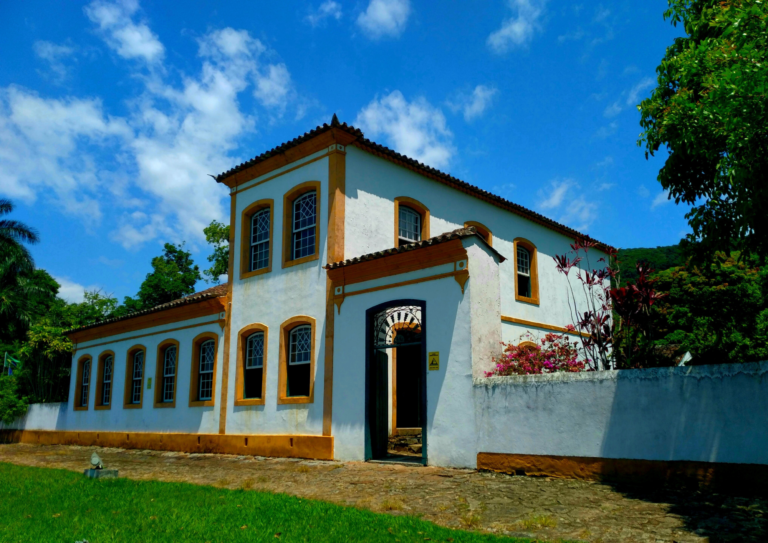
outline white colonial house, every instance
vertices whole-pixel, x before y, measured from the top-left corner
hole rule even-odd
[[[433,465],[475,467],[480,452],[473,380],[484,375],[503,342],[518,342],[523,333],[564,332],[571,319],[563,276],[558,273],[552,256],[567,253],[578,232],[366,139],[360,130],[334,120],[216,177],[231,193],[229,283],[146,311],[69,331],[75,345],[69,405],[53,431],[38,432],[37,441],[173,450],[348,460],[386,459],[392,435],[421,437],[421,455],[411,459]]]

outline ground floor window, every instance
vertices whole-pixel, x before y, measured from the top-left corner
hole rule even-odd
[[[246,341],[246,350],[243,385],[244,386],[243,395],[244,399],[262,399],[264,372],[264,344],[265,336],[264,332],[257,332],[250,335]]]

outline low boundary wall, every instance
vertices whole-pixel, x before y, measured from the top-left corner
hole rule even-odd
[[[635,481],[650,481],[692,479],[701,484],[747,483],[753,485],[768,485],[768,362],[755,363],[578,373],[567,373],[475,379],[475,405],[478,430],[478,468],[515,473],[595,479],[631,478]]]

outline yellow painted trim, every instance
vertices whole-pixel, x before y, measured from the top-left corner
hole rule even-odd
[[[252,406],[265,405],[266,395],[267,370],[268,356],[268,327],[261,323],[254,323],[244,327],[238,332],[237,345],[235,394],[234,406]],[[244,376],[245,352],[246,346],[245,339],[252,334],[259,331],[264,332],[264,344],[261,398],[244,398]]]
[[[491,230],[481,223],[476,221],[466,221],[464,224],[465,228],[471,226],[475,227],[478,233],[485,239],[489,246],[493,247],[493,236]]]
[[[533,327],[556,332],[585,337],[589,337],[589,334],[582,332],[569,330],[564,327],[553,325],[507,316],[501,315],[501,321],[505,322],[517,324],[525,326]]]
[[[316,330],[316,319],[308,316],[300,315],[288,319],[280,325],[279,350],[278,389],[278,405],[289,404],[308,404],[314,402],[315,358]],[[289,343],[289,333],[295,328],[301,325],[311,325],[312,342],[309,373],[310,375],[310,392],[308,396],[287,396],[287,371]]]
[[[216,399],[217,370],[218,366],[218,349],[219,335],[211,332],[203,332],[195,337],[192,341],[192,356],[189,404],[189,407],[201,407],[214,406]],[[214,340],[214,362],[211,398],[210,400],[200,400],[198,396],[199,388],[199,383],[200,345],[207,340]]]
[[[343,297],[347,297],[399,287],[452,277],[457,277],[466,275],[468,278],[468,270],[460,270],[436,275],[428,277],[399,282],[372,288],[364,289],[352,292],[345,292]]]
[[[526,239],[518,237],[513,240],[513,263],[514,277],[515,299],[518,301],[535,305],[539,305],[540,301],[539,296],[538,265],[537,249],[535,245]],[[531,297],[520,296],[518,292],[517,261],[517,250],[518,244],[529,251],[531,258],[530,267]]]
[[[283,234],[282,267],[285,268],[320,259],[320,220],[322,215],[321,198],[321,183],[318,181],[309,181],[300,184],[294,187],[285,193],[283,200]],[[313,255],[309,255],[298,259],[290,259],[293,229],[292,231],[292,224],[293,204],[296,199],[313,190],[316,194],[316,211],[315,242],[315,251]]]
[[[116,359],[114,351],[110,350],[106,350],[99,354],[97,361],[98,368],[94,402],[94,410],[111,410],[112,399],[114,388],[115,366],[115,361]],[[105,360],[108,356],[112,356],[112,381],[110,389],[110,393],[109,404],[105,405],[102,403],[103,395],[103,377]]]
[[[219,323],[219,320],[214,320],[212,321],[207,321],[203,323],[196,324],[165,330],[119,339],[115,339],[97,344],[86,346],[78,346],[75,351],[75,352],[89,349],[105,345],[126,341],[130,341],[147,337],[160,334],[167,334],[173,332],[206,325]]]
[[[225,323],[223,327],[224,337],[224,346],[221,391],[221,399],[219,409],[219,434],[226,434],[228,394],[230,350],[231,346],[230,335],[231,337],[231,320],[233,296],[234,272],[234,251],[230,250],[228,265],[228,288],[226,300],[226,308]],[[230,215],[230,225],[235,224],[237,193],[231,194]],[[230,248],[234,248],[236,236],[235,228],[230,228]]]
[[[181,364],[181,350],[179,342],[171,338],[161,341],[157,348],[155,379],[155,387],[153,408],[175,408],[176,402],[176,396],[178,387]],[[176,346],[176,365],[174,383],[173,400],[170,402],[163,402],[162,398],[164,391],[164,358],[166,349],[172,346]]]
[[[271,435],[164,433],[138,432],[63,431],[9,430],[0,430],[0,443],[19,443],[45,445],[74,445],[169,451],[177,451],[191,453],[209,453],[275,457],[300,458],[327,460],[334,460],[334,438],[330,436],[295,434]]]
[[[400,205],[407,207],[418,213],[421,217],[421,241],[425,240],[430,238],[430,211],[424,204],[410,197],[401,196],[394,199],[394,248],[400,247],[399,238],[399,209]]]
[[[329,152],[322,155],[285,170],[284,171],[249,185],[238,186],[236,191],[232,194],[238,194],[255,187],[279,177],[317,161],[328,157],[331,153]]]
[[[144,384],[146,377],[148,359],[146,349],[143,345],[137,344],[127,349],[125,371],[124,396],[123,409],[141,409],[143,404]],[[140,402],[136,403],[130,403],[131,393],[131,389],[133,369],[133,356],[138,351],[144,351],[144,359],[142,371]]]
[[[345,245],[346,153],[336,146],[335,150],[329,155],[329,188],[328,211],[327,259],[328,264],[344,260]],[[329,437],[332,433],[332,419],[333,397],[335,317],[334,306],[333,281],[326,275],[325,348],[323,362],[324,370],[323,393],[323,435]]]
[[[251,204],[241,213],[240,246],[240,280],[259,275],[271,272],[272,268],[272,258],[274,242],[274,199],[262,199]],[[269,247],[268,264],[266,268],[250,271],[251,258],[250,251],[251,247],[250,243],[251,237],[251,218],[258,212],[268,208],[270,214],[269,231]]]

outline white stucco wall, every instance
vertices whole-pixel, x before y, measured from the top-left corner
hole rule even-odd
[[[271,272],[240,280],[239,273],[241,264],[239,250],[235,250],[231,319],[230,361],[226,429],[227,434],[322,434],[325,318],[326,298],[326,272],[322,268],[327,258],[328,192],[328,157],[308,163],[326,152],[322,151],[299,162],[305,165],[259,185],[239,192],[236,200],[235,247],[240,248],[242,211],[255,201],[269,198],[274,200],[272,267]],[[300,315],[316,318],[314,347],[315,351],[314,402],[310,404],[277,405],[280,333],[280,325],[288,319]],[[309,181],[321,182],[318,214],[320,259],[282,269],[283,196],[297,185]],[[257,323],[265,324],[268,328],[265,406],[234,406],[236,380],[237,336],[242,327]],[[253,181],[255,182],[276,175],[297,165],[294,163]]]
[[[553,256],[568,253],[573,239],[515,214],[463,193],[352,146],[347,147],[346,188],[345,250],[347,258],[394,247],[394,198],[406,196],[416,199],[430,210],[430,235],[435,236],[464,226],[466,221],[478,221],[491,230],[493,238],[493,247],[509,260],[500,265],[501,299],[501,314],[527,320],[559,326],[571,325],[572,321],[566,298],[567,284],[565,277],[556,270]],[[537,246],[540,306],[515,301],[513,240],[519,237],[527,239]],[[597,260],[605,255],[593,248],[590,255],[592,269],[599,266]],[[514,339],[505,335],[505,341]],[[578,288],[576,294],[582,296]]]
[[[81,430],[204,433],[218,433],[219,410],[218,405],[222,370],[223,348],[222,327],[216,322],[220,315],[215,314],[79,343],[73,358],[68,407],[65,417],[59,417],[55,430]],[[189,397],[193,338],[205,331],[219,335],[216,374],[215,406],[199,407],[189,407]],[[158,345],[169,338],[179,341],[177,364],[176,399],[175,408],[154,408],[155,381]],[[140,409],[123,409],[127,356],[128,349],[138,344],[146,348],[142,405]],[[97,363],[100,355],[109,349],[115,352],[113,374],[111,408],[107,410],[95,410],[96,393]],[[88,411],[74,411],[77,370],[77,361],[84,355],[92,356],[92,369]],[[152,377],[152,389],[147,389],[147,379]]]
[[[61,403],[51,403],[33,404],[29,405],[27,413],[12,423],[7,425],[0,421],[0,430],[14,429],[25,430],[56,430],[60,420],[65,419],[68,405],[65,401]]]
[[[680,460],[714,462],[768,464],[768,362],[757,363],[600,372],[590,373],[476,379],[475,398],[479,435],[478,452],[595,457],[654,460]]]

